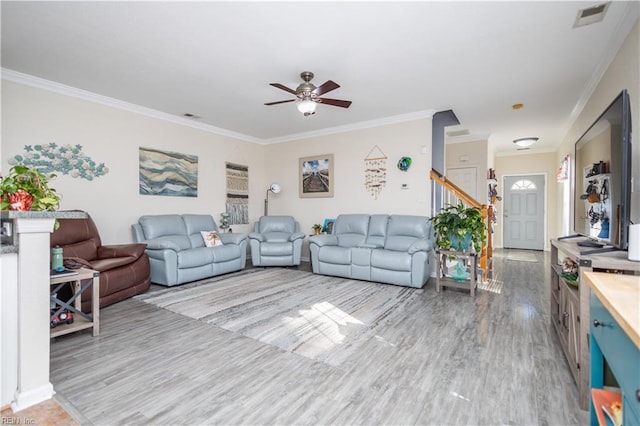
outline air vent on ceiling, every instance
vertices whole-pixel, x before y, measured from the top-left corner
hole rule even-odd
[[[575,22],[573,27],[575,28],[599,22],[603,20],[610,3],[605,3],[583,9],[579,10],[577,14]]]
[[[460,129],[458,130],[451,130],[446,132],[447,136],[452,137],[462,136],[467,135],[470,133],[468,129]]]

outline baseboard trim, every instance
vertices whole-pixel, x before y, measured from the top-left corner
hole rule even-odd
[[[14,413],[22,410],[52,398],[55,393],[53,386],[50,382],[44,385],[32,390],[24,392],[16,391],[14,400],[11,404],[11,408]]]

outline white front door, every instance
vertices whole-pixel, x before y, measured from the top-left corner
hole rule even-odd
[[[544,250],[544,191],[545,179],[543,175],[529,175],[527,176],[508,176],[504,178],[504,207],[503,211],[504,221],[503,246],[507,248]]]

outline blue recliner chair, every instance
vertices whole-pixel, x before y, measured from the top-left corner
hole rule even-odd
[[[249,234],[252,262],[253,266],[295,266],[300,264],[302,246],[305,234],[299,231],[299,225],[292,216],[263,216],[255,223],[254,232]]]

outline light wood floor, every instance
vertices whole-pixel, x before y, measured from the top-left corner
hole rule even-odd
[[[496,251],[494,291],[479,290],[475,298],[471,298],[468,291],[449,289],[437,294],[433,283],[428,283],[413,303],[380,330],[379,334],[362,345],[352,358],[336,368],[133,299],[126,300],[101,310],[101,335],[95,338],[83,332],[55,339],[51,348],[51,380],[65,407],[80,424],[253,424],[391,424],[556,425],[587,424],[588,413],[578,409],[576,388],[549,322],[548,253],[535,252],[538,263],[508,260],[506,251]]]

